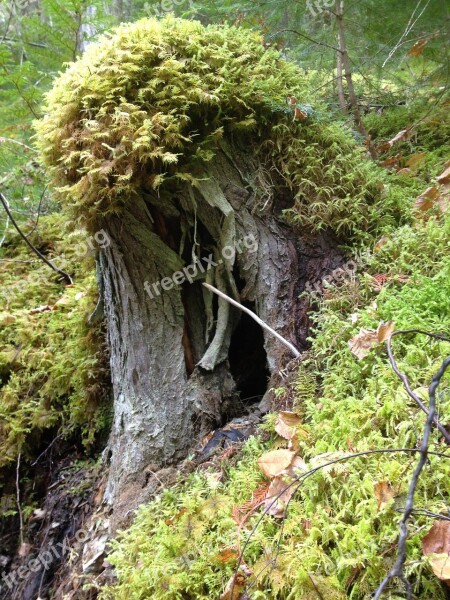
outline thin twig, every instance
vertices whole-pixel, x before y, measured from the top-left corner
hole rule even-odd
[[[16,140],[12,138],[7,138],[3,136],[0,136],[0,143],[11,143],[19,146],[25,149],[34,153],[37,153],[37,150],[26,144],[18,140]]]
[[[47,447],[37,458],[31,465],[31,467],[35,466],[44,455],[50,450],[57,440],[61,438],[63,435],[63,433],[61,433],[57,435]]]
[[[281,491],[275,495],[273,500],[266,506],[263,512],[259,517],[248,537],[239,556],[235,571],[236,575],[243,561],[245,552],[253,536],[263,519],[281,496],[291,488],[295,486],[299,487],[302,482],[314,475],[320,470],[330,466],[357,458],[380,454],[401,453],[420,453],[422,450],[415,448],[390,448],[386,449],[379,449],[360,452],[348,455],[320,465],[297,477]],[[428,451],[428,455],[436,456],[443,458],[450,459],[450,454],[445,454],[441,452]],[[293,497],[292,495],[286,506],[286,510]],[[233,585],[230,597],[233,597]]]
[[[394,565],[382,582],[375,593],[374,600],[379,600],[384,590],[393,578],[397,578],[404,583],[408,600],[412,599],[412,593],[411,584],[404,575],[403,569],[407,555],[406,544],[408,533],[408,521],[414,510],[414,497],[417,485],[422,471],[428,459],[429,450],[428,450],[432,427],[433,427],[436,405],[436,391],[441,380],[445,372],[450,365],[450,356],[442,364],[429,387],[430,409],[424,429],[423,438],[420,450],[420,458],[417,465],[410,483],[406,504],[402,519],[400,523],[400,531],[398,543],[398,550],[397,559]]]
[[[322,46],[333,50],[334,51],[341,52],[340,49],[327,43],[318,41],[311,38],[302,32],[296,30],[290,29],[282,29],[267,37],[268,41],[269,40],[278,35],[285,32],[293,33],[307,40],[316,45]]]
[[[12,223],[18,232],[21,237],[36,255],[46,264],[53,270],[62,276],[65,281],[69,284],[73,284],[73,281],[69,274],[62,270],[57,267],[49,260],[32,244],[21,230],[11,213],[8,202],[2,193],[0,191],[0,201],[3,205],[4,208]]]
[[[390,363],[394,371],[403,383],[408,395],[412,398],[425,414],[429,414],[428,410],[416,393],[415,394],[411,388],[409,380],[407,376],[399,370],[393,354],[391,341],[394,336],[413,333],[418,334],[422,334],[438,340],[450,342],[450,339],[440,334],[433,334],[422,330],[414,329],[410,330],[399,330],[392,333],[387,340],[387,349]],[[434,423],[445,439],[446,443],[450,445],[450,435],[440,422],[436,416],[434,416]]]
[[[297,348],[278,333],[263,321],[252,311],[238,302],[228,296],[216,288],[207,283],[203,282],[203,286],[227,301],[234,306],[238,308],[247,314],[255,320],[261,327],[269,332],[273,335],[282,343],[291,350],[291,351],[296,358],[301,355]]]
[[[5,241],[8,230],[10,219],[8,215],[6,217],[6,221],[4,230],[2,238],[0,241],[0,249]],[[9,205],[8,206],[9,208]]]

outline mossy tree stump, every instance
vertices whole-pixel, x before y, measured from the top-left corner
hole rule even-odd
[[[303,95],[304,81],[300,70],[282,60],[277,50],[265,47],[259,36],[239,28],[211,27],[170,17],[162,21],[146,20],[122,27],[93,46],[57,80],[47,99],[46,116],[37,125],[39,147],[59,194],[71,217],[92,232],[104,228],[111,244],[99,252],[114,392],[114,421],[109,444],[110,466],[107,498],[113,502],[130,482],[145,485],[144,467],[169,465],[184,457],[196,439],[222,422],[225,408],[237,393],[236,381],[230,369],[230,342],[242,315],[224,301],[216,299],[200,285],[203,279],[253,308],[263,320],[294,344],[301,346],[302,292],[306,270],[299,231],[311,232],[335,228],[347,234],[369,228],[381,193],[368,165],[348,135],[332,125],[308,118],[303,122],[294,121],[285,97]],[[278,341],[264,334],[264,346],[269,374],[273,377],[290,357]],[[174,282],[170,277],[197,261],[204,265],[194,281]],[[279,217],[286,208],[291,225]]]

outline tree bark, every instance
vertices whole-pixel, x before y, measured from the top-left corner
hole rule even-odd
[[[175,463],[185,456],[196,440],[222,423],[224,405],[237,394],[236,384],[230,371],[229,352],[232,334],[241,317],[240,311],[203,288],[200,281],[205,280],[241,302],[247,302],[264,321],[296,346],[302,346],[296,324],[300,318],[303,273],[299,263],[299,241],[297,235],[276,218],[285,199],[277,198],[270,209],[263,210],[262,189],[258,182],[258,169],[248,156],[222,148],[198,189],[189,186],[164,200],[146,190],[128,203],[125,213],[107,219],[103,226],[107,231],[112,244],[101,251],[100,258],[104,281],[104,299],[111,358],[111,366],[114,395],[114,421],[107,452],[110,464],[106,498],[112,504],[129,485],[145,486],[145,468],[155,469]],[[209,267],[205,261],[196,281],[175,286],[157,294],[152,284],[171,276],[191,262],[194,252],[199,260],[212,255],[217,266]],[[269,372],[273,375],[291,358],[288,349],[266,332],[264,342]],[[255,240],[247,247],[242,240]]]

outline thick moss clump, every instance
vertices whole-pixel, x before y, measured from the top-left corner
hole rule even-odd
[[[277,50],[265,45],[260,35],[238,28],[226,26],[204,26],[200,23],[168,17],[160,21],[147,19],[119,27],[113,34],[105,36],[62,74],[47,97],[46,117],[37,124],[38,144],[45,163],[49,166],[63,202],[73,208],[77,218],[92,227],[99,216],[118,211],[144,190],[158,189],[159,195],[172,194],[178,185],[196,185],[224,139],[258,156],[265,174],[269,175],[275,188],[290,187],[295,193],[295,205],[289,216],[312,229],[330,227],[343,233],[367,232],[383,223],[389,223],[398,211],[397,202],[387,199],[379,173],[363,156],[364,148],[357,148],[350,134],[309,109],[294,112],[287,102],[287,97],[296,97],[299,106],[308,101],[308,79],[299,68],[285,61]],[[272,188],[261,201],[262,207],[273,194]]]
[[[63,289],[55,274],[39,259],[33,260],[28,249],[16,234],[6,246],[4,262],[0,262],[0,276],[3,284],[0,297],[0,468],[16,460],[19,453],[30,463],[43,449],[43,445],[57,435],[83,440],[87,447],[93,444],[99,431],[109,424],[107,389],[108,378],[107,355],[102,347],[102,337],[98,328],[88,326],[87,320],[95,305],[97,297],[93,267],[92,251],[83,232],[77,231],[63,237],[64,224],[60,214],[40,219],[39,231],[30,234],[31,240],[62,268],[70,272],[77,283]]]

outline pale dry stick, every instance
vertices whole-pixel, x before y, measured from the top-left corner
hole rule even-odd
[[[300,353],[296,347],[289,342],[273,329],[262,320],[252,311],[238,302],[234,300],[227,295],[211,285],[205,282],[204,281],[203,286],[211,291],[231,304],[247,314],[257,322],[261,327],[269,332],[274,336],[289,349],[296,358],[300,357]]]

